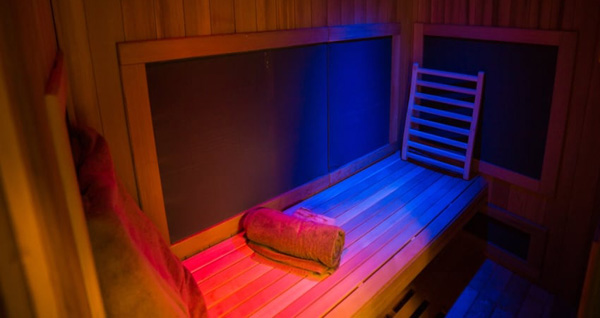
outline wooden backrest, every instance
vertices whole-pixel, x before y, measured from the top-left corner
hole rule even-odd
[[[409,101],[402,147],[402,160],[411,159],[462,175],[464,179],[469,179],[470,169],[481,100],[484,72],[479,72],[477,76],[422,68],[416,62],[413,66]]]

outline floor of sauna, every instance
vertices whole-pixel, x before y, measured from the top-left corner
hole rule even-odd
[[[575,309],[565,304],[562,300],[535,284],[486,258],[480,241],[469,234],[460,233],[412,283],[400,297],[398,303],[385,317],[432,317],[436,318],[447,317],[488,317],[492,318],[507,317],[575,317]]]

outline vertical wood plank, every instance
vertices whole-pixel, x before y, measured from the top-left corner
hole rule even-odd
[[[58,42],[65,56],[66,64],[71,88],[69,92],[71,96],[71,101],[68,106],[71,120],[77,120],[77,122],[91,127],[100,132],[103,132],[102,122],[97,97],[93,66],[91,56],[84,9],[82,1],[75,1],[53,0],[52,5],[54,12],[56,31]]]
[[[380,0],[377,9],[378,15],[377,13],[376,21],[374,22],[381,23],[388,23],[393,21],[395,16],[395,11],[396,13],[395,6],[396,2],[393,0]]]
[[[277,11],[278,29],[293,29],[295,26],[294,4],[294,0],[277,0]]]
[[[443,3],[443,20],[445,24],[452,24],[453,8],[456,8],[455,3],[459,0],[444,0]]]
[[[181,37],[185,36],[185,24],[184,13],[183,0],[155,0],[154,5],[156,24],[156,30],[157,38],[162,38]]]
[[[531,0],[529,8],[529,12],[528,16],[527,27],[536,29],[539,28],[540,5],[540,0]]]
[[[468,20],[468,9],[467,0],[454,0],[453,2],[453,6],[451,15],[451,23],[454,24],[459,24],[463,25],[467,24]]]
[[[106,0],[102,2],[91,0],[84,0],[86,20],[90,42],[90,47],[98,97],[98,103],[103,124],[105,128],[104,135],[110,147],[113,160],[117,174],[120,178],[129,194],[137,201],[138,195],[128,129],[123,100],[117,53],[115,43],[125,41],[123,19],[120,0]]]
[[[312,15],[311,1],[309,0],[295,0],[295,28],[310,28],[312,25],[312,20],[311,13]]]
[[[211,33],[214,34],[226,34],[235,32],[235,23],[234,0],[214,0],[210,2],[210,11]]]
[[[121,0],[121,6],[123,17],[123,25],[126,42],[127,41],[143,40],[156,39],[157,35],[156,28],[156,23],[154,5],[153,1],[139,0]]]
[[[311,21],[312,27],[320,27],[327,26],[328,15],[327,11],[328,9],[327,0],[311,0]]]
[[[418,17],[417,22],[425,23],[429,23],[431,20],[431,7],[432,3],[430,2],[433,0],[418,0]]]
[[[126,101],[132,144],[132,150],[139,155],[135,157],[136,176],[139,183],[145,185],[140,191],[140,207],[157,228],[166,242],[170,242],[169,232],[164,205],[164,201],[157,158],[148,90],[148,84],[146,78],[146,69],[144,64],[122,65],[121,72],[124,92]]]
[[[257,31],[276,30],[277,28],[277,7],[276,0],[256,0],[257,27]]]
[[[184,0],[184,8],[185,28],[185,32],[186,36],[190,36],[207,35],[211,34],[210,0]]]
[[[597,62],[598,58],[594,53],[593,46],[598,39],[599,32],[598,27],[600,3],[596,1],[585,1],[584,5],[577,7],[575,24],[575,28],[578,32],[577,53],[576,53],[573,83],[563,153],[557,186],[556,196],[548,201],[546,215],[549,232],[547,250],[542,271],[542,279],[562,296],[567,298],[574,294],[580,281],[576,273],[570,271],[582,261],[577,258],[578,252],[572,251],[574,244],[582,244],[580,240],[586,240],[580,233],[582,226],[581,219],[577,220],[580,214],[586,214],[590,212],[577,211],[574,215],[569,209],[570,202],[574,200],[573,192],[576,182],[576,168],[579,164],[578,152],[581,147],[587,147],[591,145],[582,145],[580,139],[584,125],[585,107],[591,82],[592,70],[590,66]]]
[[[469,5],[468,12],[468,24],[471,25],[480,25],[482,24],[483,6],[483,0],[470,0],[468,4]]]
[[[235,0],[234,4],[235,12],[235,29],[236,33],[251,32],[257,31],[257,17],[256,4],[255,0]]]
[[[346,0],[341,2],[341,22],[343,25],[354,24],[355,22],[355,5],[354,0]]]
[[[354,23],[359,24],[366,23],[366,0],[354,0]]]
[[[572,1],[564,1],[563,4],[561,19],[561,26],[560,26],[562,30],[572,30],[574,26],[575,13],[575,9],[576,3],[580,5],[582,1],[570,0]]]
[[[504,1],[499,1],[498,8],[498,15],[497,19],[499,27],[500,26],[508,26],[510,25],[511,13],[511,0],[506,0]]]
[[[598,160],[600,153],[600,143],[598,137],[600,133],[600,92],[598,88],[600,84],[600,22],[598,18],[600,14],[600,4],[596,1],[592,4],[588,4],[580,10],[589,10],[590,14],[586,17],[591,25],[594,21],[595,27],[594,41],[589,37],[589,45],[594,48],[590,50],[592,67],[588,90],[586,98],[582,129],[580,137],[580,144],[577,156],[577,163],[575,167],[574,182],[566,226],[566,233],[573,233],[565,237],[564,244],[565,252],[560,260],[564,263],[560,267],[565,273],[564,280],[569,282],[563,286],[563,294],[576,294],[581,290],[591,241],[594,236],[595,225],[597,225],[599,211],[593,209],[597,200],[595,187],[600,186],[600,167]],[[595,19],[591,19],[595,13]],[[581,41],[585,41],[584,37]]]
[[[438,23],[444,23],[444,0],[431,0],[431,13],[430,22],[435,24]]]
[[[557,29],[558,25],[560,10],[561,0],[542,0],[541,4],[540,13],[539,24],[542,29]]]
[[[484,0],[483,6],[482,21],[482,25],[486,26],[490,26],[494,25],[494,20],[493,22],[494,16],[494,11],[495,7],[494,4],[494,0]]]
[[[327,0],[327,25],[330,26],[340,25],[341,23],[341,0]]]
[[[528,26],[529,11],[530,1],[532,0],[524,0],[520,1],[515,1],[511,4],[513,5],[511,15],[512,15],[511,20],[511,25],[520,28],[524,28]]]

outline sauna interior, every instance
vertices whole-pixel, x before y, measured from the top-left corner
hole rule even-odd
[[[2,317],[198,317],[318,317],[596,317],[600,316],[600,1],[592,0],[5,0],[0,2],[0,284]],[[276,217],[297,218],[298,212],[307,211],[335,225],[315,224],[344,230],[346,240],[334,270],[317,277],[286,263],[274,262],[251,247],[249,227],[244,223],[245,212],[257,207],[278,210]],[[434,78],[447,76],[451,81],[432,83]],[[472,84],[456,84],[456,79],[471,80]]]

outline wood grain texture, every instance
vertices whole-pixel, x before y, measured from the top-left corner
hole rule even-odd
[[[74,166],[66,118],[66,108],[68,84],[66,67],[62,55],[58,53],[55,65],[46,88],[45,99],[45,107],[58,169],[60,185],[57,189],[62,200],[64,200],[68,219],[64,220],[70,224],[78,262],[81,269],[81,274],[85,288],[85,297],[93,316],[101,317],[105,315],[104,307],[95,265],[85,217],[84,209]]]
[[[327,0],[311,0],[311,23],[312,27],[320,27],[327,26],[328,16],[328,9]]]
[[[157,39],[157,32],[154,5],[154,1],[138,0],[121,0],[121,8],[123,16],[123,27],[125,38],[125,40],[129,41],[153,39]]]
[[[211,34],[226,34],[235,32],[235,19],[234,4],[234,0],[221,0],[217,1],[210,1],[210,12]]]
[[[341,8],[340,12],[341,18],[341,24],[345,25],[350,24],[354,24],[355,22],[355,5],[353,0],[349,0],[351,1],[342,1],[341,4]]]
[[[253,32],[257,31],[257,17],[256,4],[255,0],[235,0],[234,4],[235,8],[235,27],[236,33],[240,33]]]
[[[163,196],[154,139],[154,134],[151,123],[150,104],[148,93],[148,85],[146,79],[146,70],[143,64],[122,66],[121,70],[128,116],[128,122],[130,129],[135,162],[137,183],[145,185],[139,189],[140,201],[140,207],[157,228],[166,242],[170,242],[169,231],[166,218]]]
[[[83,1],[66,2],[61,0],[56,0],[52,2],[56,24],[56,29],[58,43],[65,55],[67,71],[72,82],[71,85],[72,89],[69,92],[70,96],[68,105],[71,121],[77,121],[81,124],[89,126],[100,132],[103,131],[101,114],[99,110],[93,66],[91,57],[90,46],[86,23]]]
[[[276,30],[277,28],[277,0],[256,0],[257,27],[257,31]]]
[[[191,36],[204,35],[211,34],[210,0],[184,0],[183,4],[184,8],[185,30],[185,36]]]
[[[294,15],[295,25],[296,28],[310,28],[312,25],[312,5],[311,1],[307,0],[294,0],[294,9],[295,17]]]
[[[277,13],[278,29],[291,29],[295,28],[294,0],[276,0],[277,8]]]
[[[94,65],[94,71],[98,100],[99,109],[103,123],[107,123],[111,127],[104,132],[104,136],[109,144],[116,172],[120,178],[129,194],[137,201],[138,195],[128,130],[125,112],[124,101],[121,86],[121,80],[117,53],[114,48],[117,42],[125,40],[121,11],[120,0],[110,0],[101,4],[96,1],[84,0],[86,20],[90,42],[90,49],[92,61]]]
[[[156,23],[156,35],[158,39],[162,38],[181,37],[186,35],[185,30],[184,7],[183,0],[154,0],[154,7]]]
[[[341,4],[342,0],[327,0],[327,25],[330,26],[340,25],[342,24],[341,15]]]

